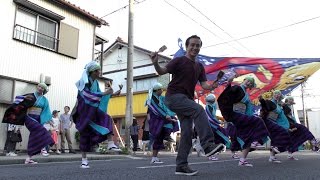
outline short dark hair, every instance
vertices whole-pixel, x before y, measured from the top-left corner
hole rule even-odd
[[[185,46],[188,47],[190,39],[195,38],[200,40],[201,42],[200,46],[201,45],[202,47],[202,41],[200,37],[196,35],[191,35],[193,36],[188,37],[185,43]]]
[[[70,107],[69,106],[65,106],[66,109],[67,107],[70,111]]]

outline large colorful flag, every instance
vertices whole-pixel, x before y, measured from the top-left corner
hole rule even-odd
[[[289,93],[300,84],[308,79],[315,72],[320,69],[320,58],[274,58],[230,57],[212,57],[199,54],[197,59],[204,65],[208,80],[210,81],[214,81],[219,71],[224,71],[229,75],[235,72],[239,75],[234,81],[235,84],[239,84],[248,76],[252,76],[255,80],[257,86],[250,91],[250,98],[255,102],[257,102],[258,95],[275,90],[281,90],[284,95]],[[178,42],[180,49],[175,53],[174,57],[184,56],[185,52],[183,48],[181,38]],[[204,98],[203,95],[207,94],[207,91],[203,91],[199,84],[196,89],[198,95],[203,102]],[[223,84],[214,90],[214,94],[218,97],[224,89]]]

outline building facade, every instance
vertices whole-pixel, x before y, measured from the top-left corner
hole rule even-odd
[[[0,36],[2,41],[1,44],[0,89],[0,117],[2,117],[6,108],[12,103],[15,96],[35,91],[36,85],[40,82],[44,82],[49,85],[49,92],[45,95],[48,98],[51,110],[60,110],[63,114],[63,108],[67,105],[72,108],[76,102],[77,90],[74,83],[80,78],[85,64],[94,59],[95,33],[96,27],[108,24],[104,21],[77,6],[64,0],[6,0],[1,3],[0,12],[0,18],[3,25]],[[3,149],[6,136],[6,124],[0,123],[0,149]],[[22,129],[23,140],[21,145],[17,149],[26,149],[29,132],[24,126]],[[75,127],[72,128],[72,138],[75,131]],[[77,143],[73,143],[77,149]]]
[[[108,108],[108,112],[113,118],[120,135],[124,139],[126,123],[125,122],[126,100],[126,88],[127,66],[127,59],[128,43],[123,42],[119,37],[115,42],[106,49],[103,54],[103,66],[102,71],[103,73],[103,77],[107,78],[112,79],[113,83],[113,87],[116,91],[119,83],[124,85],[122,94],[120,96],[111,98]],[[166,88],[169,82],[170,78],[169,74],[159,76],[156,72],[149,56],[151,51],[134,45],[133,66],[133,115],[138,119],[138,124],[142,127],[143,122],[146,117],[147,109],[145,102],[148,94],[148,90],[157,82],[163,83],[164,88]],[[167,64],[172,58],[160,55],[159,60],[160,65],[163,66]],[[140,140],[142,136],[142,131],[140,131]],[[118,137],[117,133],[115,138]]]

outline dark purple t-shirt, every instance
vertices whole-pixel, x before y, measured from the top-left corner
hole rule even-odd
[[[184,56],[182,56],[171,60],[166,66],[167,69],[170,74],[172,74],[172,79],[169,84],[167,90],[167,94],[165,95],[169,96],[173,94],[177,94],[179,93],[184,94],[188,96],[188,98],[193,99],[194,95],[195,87],[198,81],[201,82],[207,81],[207,80],[204,67],[201,63],[197,61],[193,61],[188,58]]]

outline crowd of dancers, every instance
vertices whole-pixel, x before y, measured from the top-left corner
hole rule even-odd
[[[298,160],[293,155],[305,141],[310,141],[314,151],[318,150],[318,143],[310,131],[304,126],[298,123],[292,114],[291,108],[295,100],[289,96],[284,98],[280,91],[274,91],[272,99],[263,99],[261,95],[259,99],[261,106],[260,114],[254,114],[254,110],[247,90],[256,86],[254,78],[247,76],[240,85],[232,85],[233,77],[229,78],[224,90],[217,99],[210,92],[205,99],[206,103],[205,108],[194,101],[195,86],[199,82],[203,89],[211,91],[218,87],[218,83],[207,81],[204,67],[196,58],[202,45],[200,37],[193,35],[186,40],[186,55],[172,59],[165,67],[160,66],[158,60],[158,53],[151,53],[150,57],[157,73],[161,75],[168,73],[172,74],[172,79],[168,85],[166,95],[162,96],[163,86],[159,83],[154,84],[150,89],[146,103],[149,120],[149,129],[154,139],[151,163],[163,163],[158,156],[159,151],[164,149],[163,140],[172,133],[181,130],[181,135],[176,162],[176,175],[196,175],[198,171],[191,169],[188,164],[188,158],[190,151],[193,147],[191,142],[200,142],[196,149],[200,155],[200,151],[211,160],[217,160],[216,154],[220,153],[225,148],[229,148],[232,153],[231,157],[239,160],[238,165],[249,167],[254,166],[246,159],[249,153],[269,140],[271,141],[269,162],[274,163],[281,163],[275,155],[288,151],[288,160]],[[81,168],[90,168],[86,153],[91,151],[92,147],[108,139],[108,150],[121,151],[112,140],[113,134],[112,118],[106,112],[110,98],[115,94],[111,85],[107,86],[105,91],[101,91],[97,80],[101,73],[101,66],[93,61],[87,64],[80,79],[76,84],[78,92],[76,104],[71,114],[72,119],[80,133],[80,149],[82,153]],[[24,124],[30,132],[28,146],[28,157],[24,163],[33,164],[38,163],[31,157],[39,153],[43,147],[55,144],[43,125],[52,118],[48,100],[44,96],[48,91],[48,86],[43,83],[39,83],[36,92],[16,97],[15,103],[7,109],[3,122],[20,125]],[[215,115],[219,106],[223,118],[223,122]],[[235,152],[241,151],[240,158]]]

